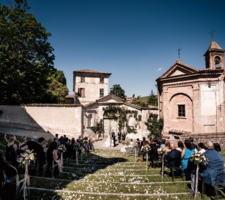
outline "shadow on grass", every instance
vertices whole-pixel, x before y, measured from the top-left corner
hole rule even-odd
[[[61,190],[65,188],[70,185],[73,181],[78,181],[83,179],[87,176],[93,174],[99,170],[107,168],[109,166],[113,165],[117,163],[125,162],[128,160],[121,157],[118,157],[106,158],[89,152],[87,158],[84,154],[82,162],[79,155],[79,164],[77,167],[75,160],[71,159],[70,161],[70,165],[68,167],[64,162],[64,166],[63,173],[59,176],[55,176],[53,180],[51,177],[51,172],[49,172],[45,173],[45,177],[44,178],[40,177],[35,177],[35,174],[30,174],[31,176],[31,199],[52,199],[54,196],[54,199],[64,199],[54,190]],[[73,189],[76,190],[76,188]]]

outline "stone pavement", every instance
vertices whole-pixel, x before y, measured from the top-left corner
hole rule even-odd
[[[104,145],[107,138],[108,137],[103,138],[101,137],[99,141],[95,141],[94,145],[95,149],[99,149],[112,150],[119,150],[124,146],[120,143],[119,145],[118,142],[117,140],[116,142],[116,146],[114,147],[106,147],[102,146]]]

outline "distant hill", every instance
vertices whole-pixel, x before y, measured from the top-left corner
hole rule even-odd
[[[150,96],[144,96],[139,98],[140,101],[147,102],[147,101],[149,97]],[[157,97],[158,97],[158,95],[154,95]]]

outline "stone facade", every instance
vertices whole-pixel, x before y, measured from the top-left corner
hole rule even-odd
[[[108,95],[108,79],[111,74],[111,73],[95,71],[93,70],[81,70],[77,71],[74,71],[73,75],[74,85],[73,89],[75,94],[75,104],[87,104],[92,102],[104,96]]]
[[[136,126],[137,133],[130,133],[126,136],[129,138],[141,138],[145,136],[146,137],[149,133],[145,124],[146,123],[150,113],[158,114],[158,108],[153,106],[149,108],[144,109],[136,105],[128,103],[126,103],[120,98],[114,95],[108,95],[104,97],[84,106],[83,113],[83,120],[84,134],[85,136],[89,136],[93,134],[89,127],[92,126],[96,125],[96,123],[103,119],[104,125],[104,136],[108,135],[109,133],[113,131],[117,133],[119,130],[118,123],[119,122],[108,119],[103,116],[104,113],[103,108],[104,108],[110,105],[118,106],[132,111],[133,110],[138,112],[138,115],[141,115],[142,120],[139,122],[135,121],[137,120],[132,116],[130,115],[126,116],[128,117],[128,124],[131,128]],[[121,131],[127,132],[126,128],[125,128]]]
[[[158,89],[159,109],[160,117],[164,119],[164,125],[163,134],[183,135],[190,134],[210,134],[225,133],[225,125],[224,121],[225,111],[224,102],[225,98],[224,69],[224,50],[213,40],[204,56],[206,60],[206,69],[200,70],[187,65],[178,60],[160,77],[156,80],[158,85]]]

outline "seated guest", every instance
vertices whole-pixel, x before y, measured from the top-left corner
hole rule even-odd
[[[181,165],[181,153],[180,151],[175,149],[175,147],[174,143],[170,143],[170,147],[171,151],[168,153],[167,162],[166,161],[165,166],[167,166],[169,168],[176,167],[174,168],[179,168]]]
[[[54,165],[57,164],[58,164],[58,168],[56,165],[54,170],[55,174],[58,174],[58,170],[60,172],[62,172],[62,168],[61,164],[60,159],[57,153],[58,145],[56,141],[53,141],[50,145],[50,146],[47,151],[47,163],[48,161],[47,171],[49,171],[49,167],[52,167],[52,163],[54,158]]]
[[[167,140],[165,143],[165,148],[167,152],[167,153],[171,151],[170,146],[170,142]]]
[[[28,148],[28,145],[26,143],[27,139],[24,135],[21,139],[21,142],[18,144],[17,155],[20,156],[20,154],[25,152]]]
[[[222,175],[223,175],[224,171],[224,163],[222,155],[217,151],[214,148],[213,142],[209,141],[211,140],[206,140],[204,143],[205,149],[206,147],[206,151],[204,154],[207,162],[208,162],[205,169],[201,172],[199,172],[199,178],[207,184],[213,185],[213,187],[216,183],[217,176],[221,174]],[[194,179],[192,180],[191,181],[191,189],[187,190],[192,193],[193,193],[194,188],[195,184],[195,179]],[[220,177],[218,177],[218,181],[220,182]],[[222,182],[224,177],[222,176]]]
[[[189,139],[191,142],[191,146],[192,144],[193,149],[197,149],[197,145],[193,143],[194,139],[195,138],[191,137]]]
[[[181,154],[184,148],[184,145],[182,141],[178,141],[178,147],[175,149],[181,152]]]
[[[187,147],[183,149],[181,156],[182,162],[181,160],[182,164],[182,168],[184,172],[180,175],[183,176],[185,175],[186,168],[187,170],[188,162],[189,159],[192,155],[192,153],[195,153],[195,149],[193,149],[191,142],[189,139],[186,139],[184,143],[185,143],[185,147]],[[188,175],[186,175],[186,180],[190,180],[192,178]]]
[[[205,153],[206,150],[204,148],[204,144],[202,143],[198,143],[198,149],[200,152],[201,153]]]
[[[12,136],[9,138],[9,142],[6,146],[6,152],[5,157],[7,161],[11,161],[13,166],[16,166],[17,164],[16,158],[17,156],[17,145],[15,144],[16,136]]]
[[[214,143],[214,149],[219,152],[221,152],[221,148],[219,143]]]
[[[165,147],[165,143],[166,141],[167,140],[163,139],[162,140],[160,147]]]
[[[30,142],[29,140],[27,143],[29,151],[30,150],[34,149],[37,143],[37,141],[36,143],[37,137],[35,136],[33,136]]]

